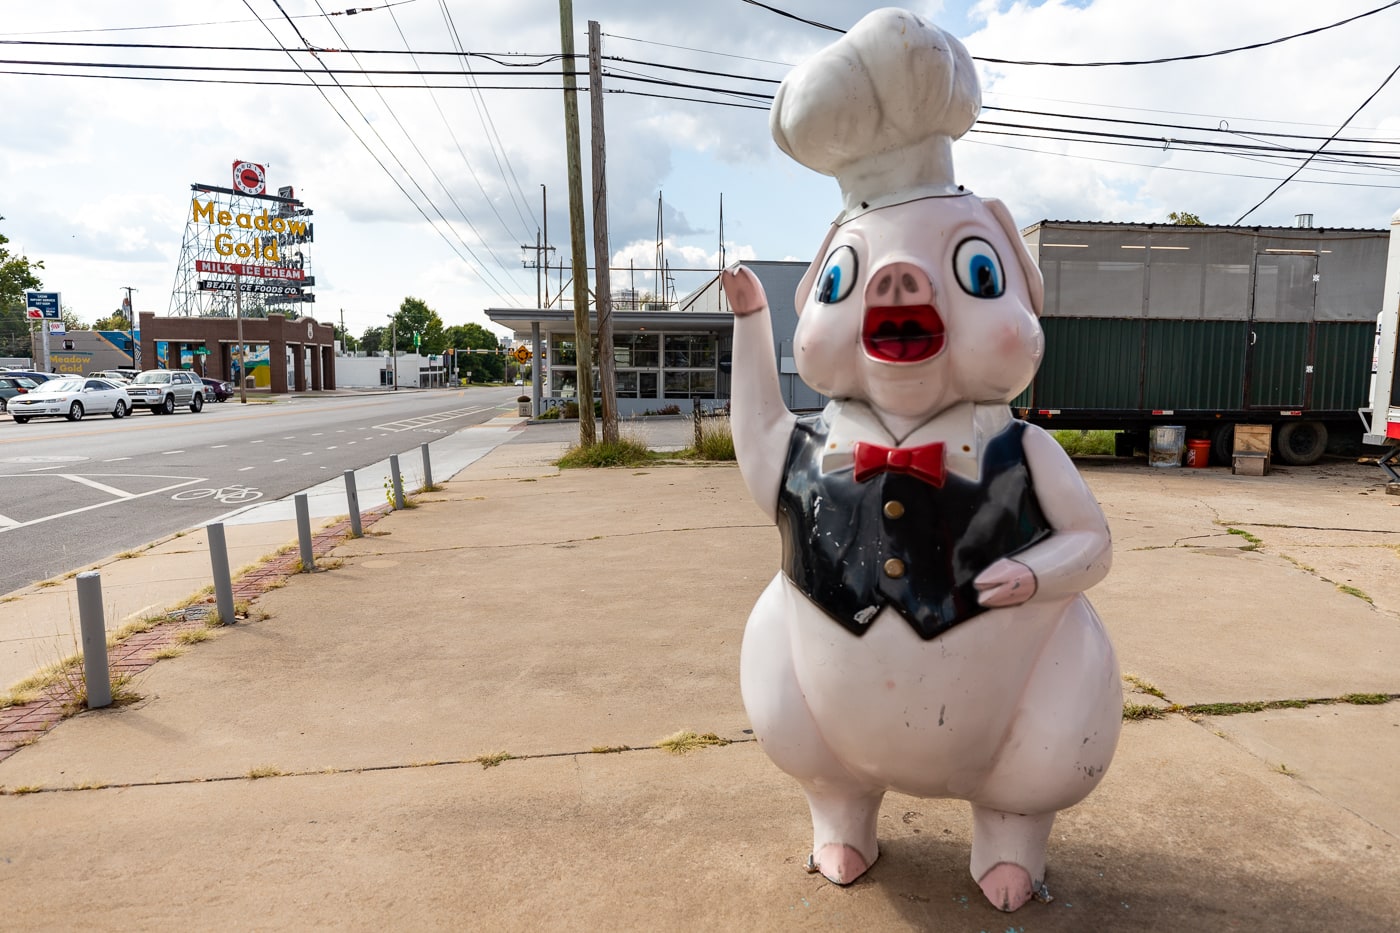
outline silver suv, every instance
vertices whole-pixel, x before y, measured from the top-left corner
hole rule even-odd
[[[126,388],[131,400],[132,410],[146,406],[153,414],[172,414],[179,406],[187,406],[191,412],[198,412],[203,408],[205,400],[204,385],[198,376],[186,371],[158,370],[148,370],[140,373]]]

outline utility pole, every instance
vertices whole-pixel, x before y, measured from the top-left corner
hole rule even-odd
[[[243,317],[241,311],[241,275],[235,271],[235,285],[236,325],[238,345],[239,373],[238,377],[240,397],[240,404],[246,404],[247,400],[246,391],[247,376],[245,347],[243,337]]]
[[[524,267],[535,269],[537,277],[537,308],[545,308],[544,299],[541,293],[542,282],[546,293],[548,288],[547,276],[548,272],[548,255],[554,248],[548,244],[547,227],[547,190],[545,185],[541,184],[544,222],[544,234],[542,239],[538,227],[536,242],[533,246],[526,244],[519,245],[522,250],[533,250],[535,254],[535,259],[533,263],[523,263]]]
[[[128,334],[131,341],[131,357],[133,370],[139,368],[138,359],[138,351],[135,336],[135,323],[134,312],[131,297],[132,292],[138,290],[128,285],[123,287],[127,294],[123,306],[124,314],[128,322]]]
[[[397,363],[396,328],[397,315],[391,317],[391,339],[392,371],[393,375],[394,391],[398,392]]]
[[[597,441],[592,399],[592,341],[589,321],[586,250],[581,169],[581,155],[576,82],[574,74],[575,62],[573,30],[572,0],[560,0],[561,45],[564,67],[564,97],[574,301],[575,343],[576,347],[580,448],[592,447]]]
[[[591,147],[595,269],[595,297],[598,320],[598,349],[602,406],[602,435],[604,443],[615,443],[619,440],[610,281],[610,251],[608,241],[608,229],[604,113],[601,67],[601,43],[599,22],[589,20]]]

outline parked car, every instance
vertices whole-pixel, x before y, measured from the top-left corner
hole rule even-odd
[[[222,381],[207,377],[203,377],[202,381],[206,388],[206,394],[212,395],[214,401],[219,402],[223,402],[232,397],[233,391],[233,387],[232,383]]]
[[[65,377],[59,374],[47,373],[25,370],[12,370],[4,372],[4,375],[10,377],[23,377],[29,379],[37,384],[41,384],[44,382]]]
[[[33,389],[38,385],[35,381],[23,376],[13,376],[7,373],[0,373],[0,412],[6,411],[8,401],[18,395],[22,395]]]
[[[67,377],[48,381],[9,401],[8,408],[14,422],[22,425],[35,417],[65,417],[71,421],[80,421],[87,413],[106,413],[121,419],[131,410],[131,401],[124,386],[108,380],[79,377]]]
[[[107,379],[114,382],[129,383],[135,378],[139,371],[122,369],[112,369],[91,372],[87,374],[88,378],[94,378]]]
[[[190,372],[179,370],[147,370],[140,373],[127,388],[132,408],[145,407],[155,414],[172,414],[177,407],[188,406],[191,412],[199,412],[205,403],[205,388],[199,377]]]

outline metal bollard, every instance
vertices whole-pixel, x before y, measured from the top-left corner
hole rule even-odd
[[[213,523],[208,526],[208,543],[210,554],[217,609],[221,623],[225,625],[232,625],[235,621],[234,597],[232,587],[224,525],[220,523]]]
[[[430,488],[434,485],[432,477],[429,450],[429,446],[426,442],[420,445],[423,464],[424,482],[424,489]]]
[[[390,455],[389,459],[391,472],[391,478],[394,501],[394,508],[400,510],[406,508],[399,463],[397,455]]]
[[[315,568],[309,512],[308,497],[304,493],[295,495],[295,503],[302,569],[303,572],[314,572]]]
[[[363,536],[360,511],[354,471],[346,470],[344,474],[351,527],[352,537],[358,538]]]
[[[77,589],[88,709],[95,709],[111,705],[112,697],[101,589],[100,572],[90,571],[79,574],[77,578]]]

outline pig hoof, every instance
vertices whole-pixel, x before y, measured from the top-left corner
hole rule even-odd
[[[819,872],[831,882],[844,886],[852,883],[868,870],[868,865],[862,855],[852,847],[842,844],[830,843],[821,847],[819,851],[809,856],[806,867],[809,873]]]
[[[989,870],[979,881],[979,886],[991,904],[998,909],[1005,912],[1013,912],[1030,900],[1034,892],[1031,879],[1027,871],[1019,865],[1002,861]]]

